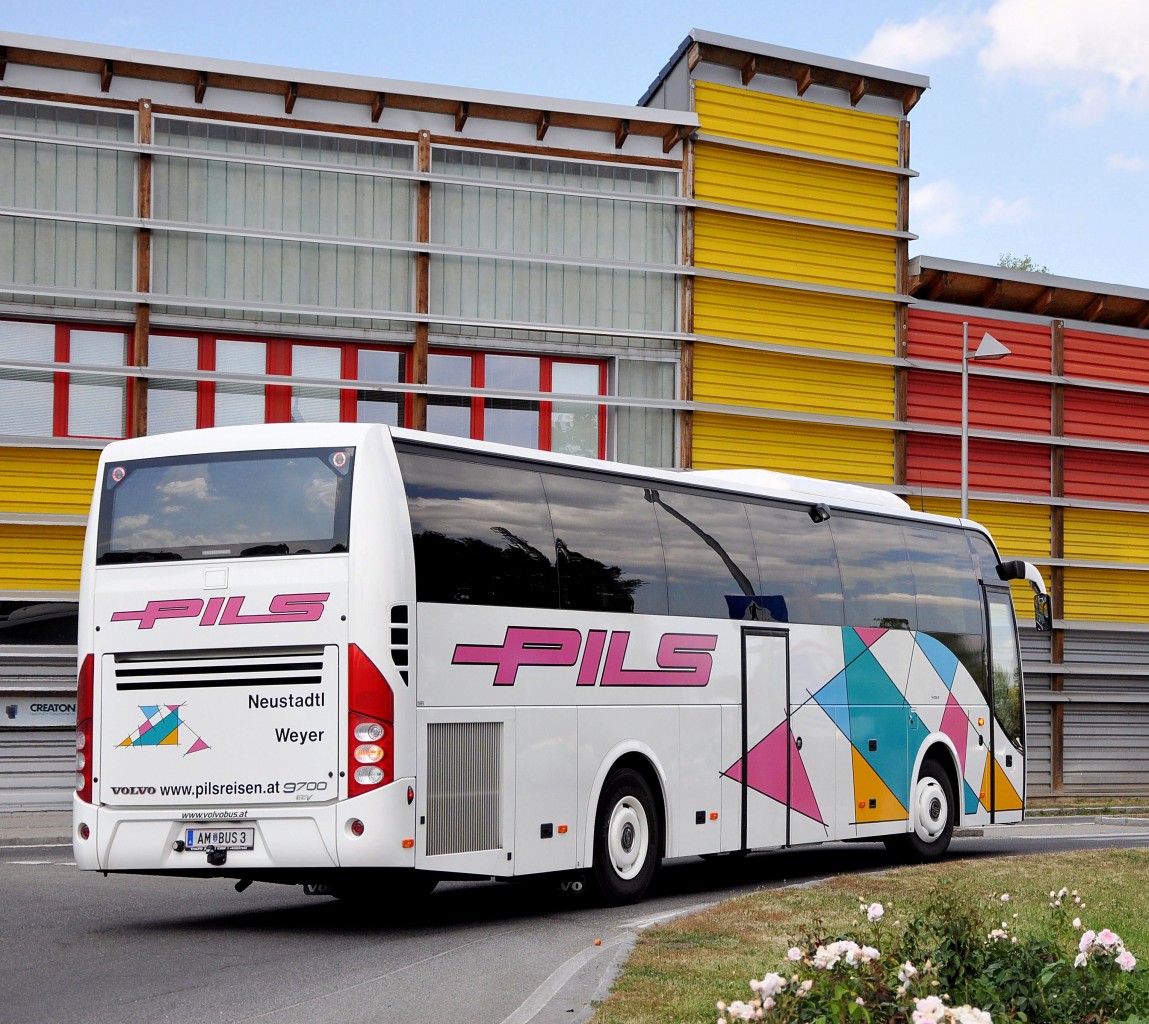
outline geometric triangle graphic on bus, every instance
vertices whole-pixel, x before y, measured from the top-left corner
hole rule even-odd
[[[963,778],[965,773],[969,730],[971,726],[968,716],[952,693],[950,692],[940,726],[940,731],[951,739],[957,752]]]
[[[915,637],[917,644],[948,689],[952,689],[959,662],[957,656],[947,647],[929,634],[918,632]]]
[[[800,752],[785,722],[783,722],[746,753],[746,785],[781,804],[787,805],[787,746],[790,774],[790,796],[789,805],[792,809],[821,824],[825,825]],[[722,774],[737,782],[743,782],[741,757]]]
[[[822,710],[838,727],[847,739],[850,739],[849,700],[847,690],[845,671],[841,671],[811,696]]]
[[[144,705],[138,706],[144,718],[140,725],[116,746],[125,747],[181,746],[181,729],[185,740],[190,738],[192,742],[183,756],[206,749],[210,749],[208,744],[188,726],[182,715],[183,705]]]

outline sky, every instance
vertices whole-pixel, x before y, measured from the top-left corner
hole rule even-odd
[[[195,3],[127,0],[0,0],[0,31],[297,68],[580,100],[635,104],[692,28],[928,76],[930,88],[910,113],[912,182],[910,206],[911,254],[994,265],[1006,254],[1024,257],[1060,276],[1149,289],[1149,0],[729,0],[390,0],[199,0]]]

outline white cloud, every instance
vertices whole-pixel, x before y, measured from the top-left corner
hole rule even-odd
[[[1107,158],[1106,166],[1110,171],[1136,173],[1149,169],[1149,161],[1141,157],[1129,156],[1119,153],[1113,153]]]
[[[990,198],[983,208],[980,217],[980,223],[987,226],[1019,224],[1030,218],[1032,207],[1031,200],[1026,197],[1010,200],[1003,199],[995,196]]]
[[[980,15],[966,17],[934,11],[912,22],[904,23],[887,22],[877,29],[870,41],[857,57],[859,61],[885,67],[920,67],[926,63],[955,53],[968,48],[976,41],[982,30]]]
[[[958,234],[966,221],[966,215],[972,204],[953,182],[945,179],[923,184],[914,183],[912,187],[912,198],[910,206],[910,229],[924,239],[942,238]]]

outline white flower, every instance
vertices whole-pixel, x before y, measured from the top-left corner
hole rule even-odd
[[[802,950],[795,946],[790,948],[787,953],[787,959],[792,962],[801,961],[803,957]]]
[[[812,988],[814,983],[812,979],[807,979],[801,983],[798,989],[798,996],[806,996]]]
[[[898,977],[903,984],[908,984],[910,980],[917,976],[918,972],[911,961],[906,961],[899,972]]]
[[[884,909],[882,904],[878,902],[874,902],[866,909],[867,917],[870,922],[877,922],[881,920],[884,914]]]
[[[737,1020],[753,1020],[755,1016],[755,1007],[740,1000],[736,1000],[727,1007],[730,1017]]]
[[[871,963],[880,959],[881,954],[876,948],[868,946],[863,946],[861,950],[861,959],[863,963]]]
[[[1129,950],[1124,950],[1117,956],[1115,961],[1120,968],[1125,972],[1129,972],[1133,970],[1137,963],[1135,956]]]
[[[1097,934],[1096,941],[1103,948],[1108,949],[1122,945],[1121,939],[1117,934],[1106,928]]]
[[[947,1014],[950,1020],[962,1024],[992,1024],[992,1017],[988,1012],[966,1005],[951,1009]]]
[[[937,996],[930,996],[925,998],[917,1000],[912,1017],[915,1024],[940,1024],[945,1014],[945,1006]]]
[[[1079,917],[1072,920],[1072,927],[1075,929],[1081,929],[1081,920]]]
[[[787,980],[779,974],[771,972],[766,974],[757,984],[756,991],[764,997],[775,996],[787,986]]]
[[[1010,895],[1007,893],[1003,893],[1000,897],[1000,901],[1007,904],[1010,900]]]
[[[1089,960],[1085,952],[1080,952],[1075,959],[1074,963],[1074,967],[1084,967]]]
[[[1091,929],[1084,932],[1079,942],[1079,951],[1084,954],[1088,953],[1096,937],[1096,933]]]
[[[864,999],[860,996],[855,999],[856,1005],[861,1006],[865,1005]]]

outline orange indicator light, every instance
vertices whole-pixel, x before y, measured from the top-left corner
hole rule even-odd
[[[557,826],[557,834],[566,834],[568,831],[568,825],[562,824]]]
[[[718,820],[719,816],[718,812],[711,812],[709,816],[710,820],[714,821]]]
[[[402,849],[414,849],[415,842],[413,838],[406,838],[402,840]]]

